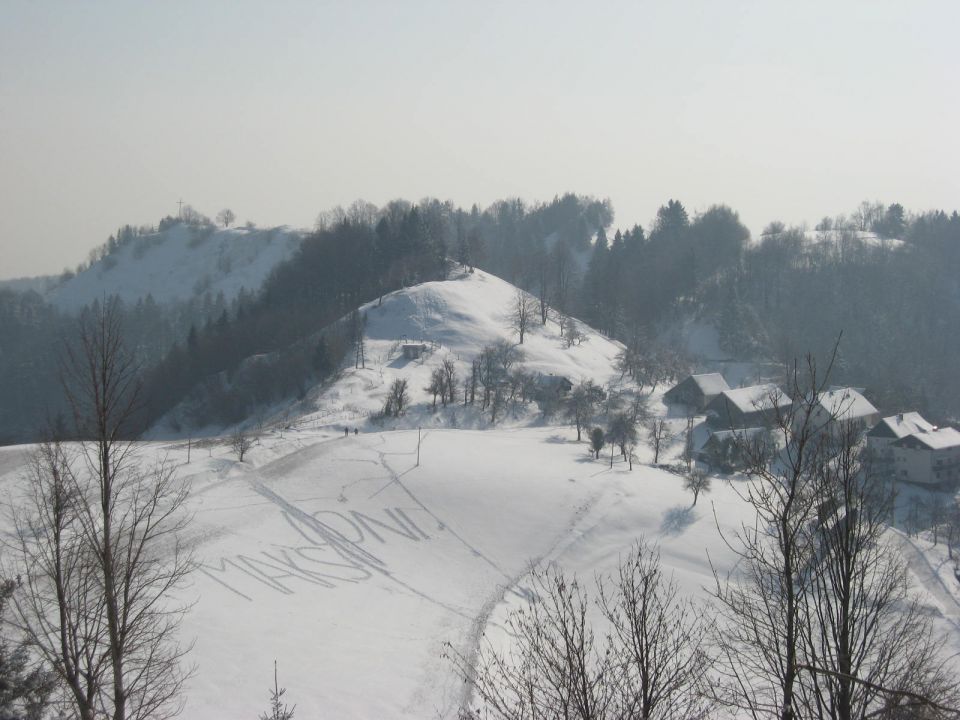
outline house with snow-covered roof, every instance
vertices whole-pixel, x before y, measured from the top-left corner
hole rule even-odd
[[[923,430],[907,435],[891,443],[890,448],[893,457],[892,462],[894,477],[898,480],[929,486],[950,487],[955,486],[960,479],[960,431],[947,427],[930,430]]]
[[[895,474],[895,456],[892,445],[898,440],[913,434],[935,430],[935,426],[916,412],[907,412],[883,418],[867,433],[866,439],[872,465],[872,471],[877,472]]]
[[[880,421],[879,411],[862,394],[858,389],[847,387],[833,388],[826,392],[820,394],[810,416],[810,420],[815,431],[830,432],[833,436],[842,428],[854,428],[861,431],[871,428]],[[805,418],[797,416],[794,421],[802,422]]]
[[[708,404],[705,409],[710,425],[716,428],[736,428],[769,427],[773,424],[777,410],[787,410],[792,404],[792,399],[780,388],[774,384],[764,384],[724,391]]]
[[[915,433],[936,430],[935,426],[922,417],[918,412],[907,412],[883,418],[866,434],[868,446],[873,452],[878,457],[886,453],[891,444],[902,438]]]
[[[692,374],[666,392],[663,397],[664,404],[673,405],[683,405],[690,411],[697,413],[702,412],[710,402],[723,392],[730,389],[722,375],[718,373],[707,373],[705,374]]]

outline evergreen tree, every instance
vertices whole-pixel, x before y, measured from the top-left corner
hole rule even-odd
[[[277,664],[275,660],[275,673],[274,671],[275,681],[274,687],[270,692],[271,696],[269,712],[262,713],[259,720],[293,720],[295,707],[291,708],[284,703],[282,699],[286,692],[286,688],[280,688],[278,684],[277,669]]]
[[[605,444],[605,435],[603,429],[599,427],[594,427],[590,433],[591,448],[594,453],[595,460],[599,458],[599,454]]]
[[[325,335],[321,335],[319,339],[313,355],[312,364],[314,371],[319,379],[325,379],[333,372],[334,366],[334,362]]]

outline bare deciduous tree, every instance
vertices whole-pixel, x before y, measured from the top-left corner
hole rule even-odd
[[[403,414],[409,402],[408,385],[408,381],[402,378],[398,378],[393,381],[390,387],[384,408],[384,414],[397,417]]]
[[[565,347],[569,348],[575,345],[580,345],[586,339],[586,335],[582,332],[576,320],[569,316],[563,316],[561,323],[561,334],[564,340]]]
[[[443,388],[442,401],[445,406],[447,402],[454,403],[458,385],[458,381],[455,362],[452,357],[445,357],[442,362],[441,368],[443,375]]]
[[[841,421],[834,430],[829,460],[818,467],[812,482],[819,502],[818,522],[810,528],[806,545],[812,549],[809,591],[801,597],[802,657],[799,697],[804,716],[845,720],[875,716],[895,716],[893,709],[918,713],[959,702],[957,681],[939,659],[943,643],[934,639],[929,617],[915,598],[909,598],[905,565],[882,541],[894,496],[888,481],[865,471],[859,428]]]
[[[676,349],[651,343],[640,335],[630,340],[627,347],[617,356],[617,364],[622,376],[629,376],[637,383],[639,392],[649,385],[651,394],[660,383],[682,377],[688,368],[688,363],[680,352]]]
[[[804,382],[795,368],[789,393],[795,399],[788,407],[772,393],[768,419],[785,445],[772,459],[766,443],[751,443],[745,432],[738,435],[738,451],[747,459],[750,481],[735,491],[755,509],[755,520],[743,523],[730,546],[739,557],[739,578],[717,583],[715,595],[721,616],[714,639],[720,651],[724,680],[717,699],[740,712],[789,720],[804,717],[844,720],[871,717],[957,717],[956,669],[943,665],[929,622],[919,606],[908,599],[904,565],[881,541],[890,501],[889,484],[863,471],[859,429],[840,420],[844,408],[834,408],[829,419],[816,416],[829,371],[820,376],[814,361],[808,357]]]
[[[604,395],[602,388],[594,384],[592,380],[584,380],[574,387],[565,404],[566,417],[574,422],[577,433],[577,442],[581,441],[582,431],[587,427]]]
[[[437,397],[439,395],[443,397],[445,402],[446,392],[445,375],[442,368],[434,368],[431,374],[429,384],[423,389],[432,395],[432,409],[435,410]]]
[[[659,455],[664,445],[670,441],[671,437],[667,421],[661,418],[654,418],[648,425],[647,432],[650,444],[654,452],[654,464],[659,464]]]
[[[492,717],[501,720],[524,718],[575,718],[583,720],[634,718],[673,720],[707,718],[712,706],[705,689],[711,660],[704,651],[705,624],[691,603],[680,599],[678,585],[661,571],[658,551],[640,541],[623,560],[615,577],[597,581],[593,600],[599,608],[604,625],[596,629],[590,617],[591,598],[583,584],[552,567],[533,571],[530,603],[513,612],[507,622],[510,646],[502,650],[487,642],[472,659],[450,649],[449,655],[464,679],[473,685],[477,707],[465,710],[464,718]]]
[[[518,289],[512,302],[508,312],[509,327],[519,335],[519,339],[518,344],[522,345],[527,331],[532,325],[537,312],[537,306],[536,302],[532,296],[522,290]]]
[[[218,223],[222,224],[224,227],[228,227],[235,221],[235,215],[233,211],[227,208],[225,208],[218,213],[216,217]]]
[[[704,470],[697,468],[693,468],[685,478],[684,488],[693,494],[693,504],[695,507],[700,493],[709,493],[711,489],[711,477]]]
[[[664,574],[658,549],[640,539],[621,561],[612,592],[608,584],[600,586],[601,604],[613,635],[615,652],[621,663],[618,683],[622,700],[618,704],[623,710],[621,717],[672,720],[691,720],[708,717],[713,706],[708,697],[708,674],[712,661],[706,651],[708,626],[701,611],[688,599],[683,599],[677,582]]]
[[[253,441],[245,431],[239,429],[231,436],[231,448],[237,455],[239,462],[243,462],[246,454],[253,445]]]
[[[638,437],[635,421],[633,415],[628,412],[621,412],[613,416],[610,421],[607,431],[607,441],[619,447],[622,456],[624,460],[628,460],[627,446],[632,447],[636,445]],[[611,452],[611,468],[613,463],[613,455]]]
[[[26,505],[14,515],[18,546],[17,561],[27,579],[14,599],[15,621],[29,643],[52,664],[67,689],[65,698],[80,717],[140,720],[171,717],[180,711],[182,687],[190,672],[182,666],[188,649],[178,639],[180,622],[189,605],[176,599],[193,561],[181,542],[188,521],[184,511],[187,491],[164,462],[144,471],[137,457],[135,443],[139,387],[138,367],[122,346],[119,305],[111,300],[82,321],[79,347],[68,352],[63,381],[75,416],[79,443],[73,456],[57,445],[44,446],[34,465]]]
[[[512,638],[511,647],[502,652],[489,645],[481,649],[473,661],[454,653],[451,658],[463,676],[471,682],[485,713],[501,720],[511,720],[522,717],[568,717],[595,720],[612,717],[615,690],[613,657],[598,642],[588,618],[590,604],[583,587],[577,580],[567,578],[554,567],[533,571],[531,587],[536,597],[512,614],[505,625]]]
[[[740,443],[750,480],[742,489],[734,488],[755,511],[756,521],[743,523],[729,547],[738,555],[743,575],[738,581],[717,582],[715,594],[721,617],[715,638],[723,661],[719,664],[726,681],[718,698],[728,705],[758,716],[795,720],[798,709],[798,668],[801,636],[801,599],[809,588],[808,563],[804,534],[805,527],[816,515],[816,498],[809,488],[814,473],[824,459],[825,444],[816,430],[815,414],[825,383],[812,357],[807,357],[806,381],[798,367],[793,368],[791,387],[794,403],[786,405],[780,393],[771,392],[765,420],[785,439],[785,447],[775,463],[751,453],[750,443]]]
[[[688,416],[686,420],[686,425],[684,433],[684,448],[682,454],[682,458],[686,466],[688,475],[692,471],[692,467],[694,458],[694,420],[693,416]]]

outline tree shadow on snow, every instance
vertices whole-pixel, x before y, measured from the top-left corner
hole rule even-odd
[[[696,515],[692,506],[676,506],[667,510],[664,514],[661,524],[660,529],[661,534],[665,535],[676,536],[682,534],[696,519]]]
[[[552,444],[564,444],[568,442],[565,437],[559,434],[552,434],[546,438],[544,442]]]

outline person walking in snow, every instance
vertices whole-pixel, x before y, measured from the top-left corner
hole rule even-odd
[[[349,433],[349,428],[350,427],[346,426],[344,428],[344,436],[347,437],[348,437]]]
[[[358,428],[355,427],[354,430],[354,435],[357,436],[358,434]]]

